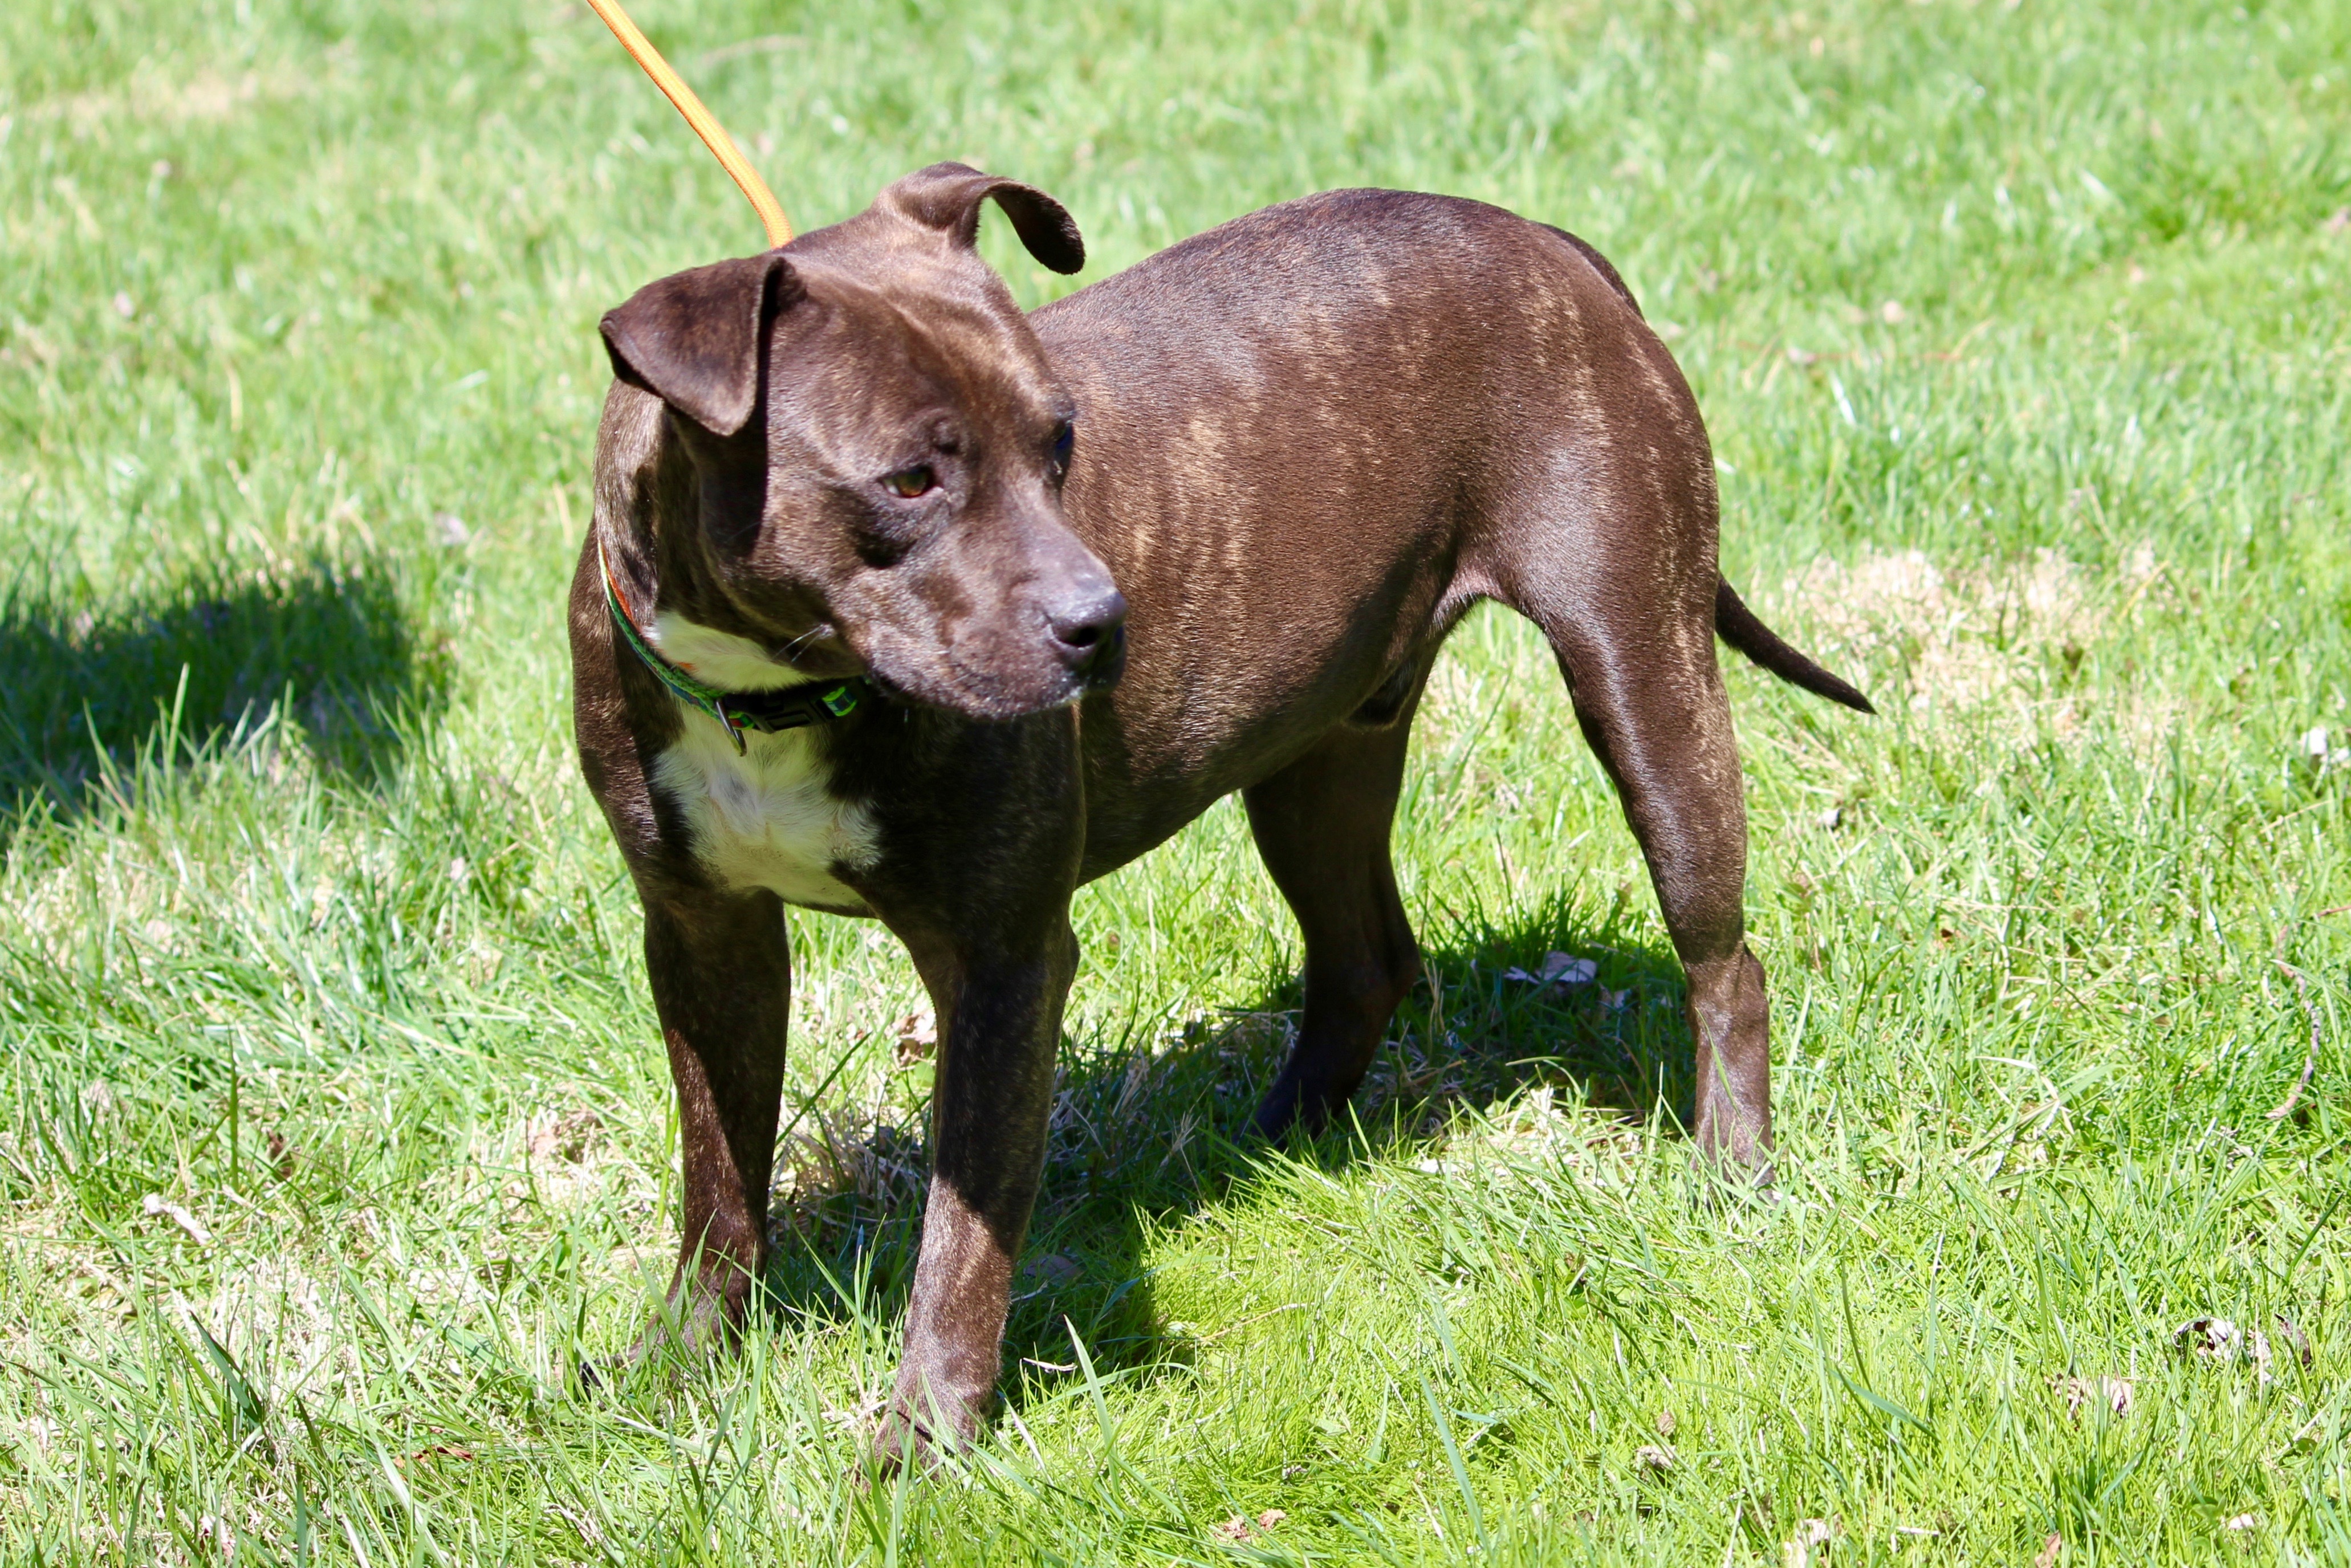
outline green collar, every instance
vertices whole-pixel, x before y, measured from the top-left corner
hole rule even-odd
[[[607,605],[616,627],[651,673],[680,700],[714,718],[727,734],[739,756],[747,750],[744,729],[772,733],[816,725],[847,716],[861,706],[868,687],[862,678],[770,692],[730,693],[706,684],[662,656],[648,643],[622,596],[600,538],[598,550]]]

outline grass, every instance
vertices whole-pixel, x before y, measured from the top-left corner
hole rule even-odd
[[[1724,4],[849,5],[644,3],[639,16],[736,130],[803,225],[848,214],[905,168],[958,155],[1066,199],[1103,273],[1257,204],[1346,183],[1457,191],[1575,228],[1615,259],[1692,377],[1721,457],[1730,575],[1782,627],[1880,699],[1869,723],[1735,669],[1754,831],[1750,915],[1774,986],[1782,1186],[1770,1205],[1710,1194],[1687,1169],[1687,1050],[1675,969],[1627,832],[1531,635],[1495,616],[1458,635],[1421,721],[1398,852],[1430,967],[1346,1133],[1280,1156],[1231,1142],[1294,1017],[1297,943],[1230,804],[1078,903],[1084,945],[1049,1177],[1009,1339],[1006,1409],[967,1466],[924,1485],[861,1484],[860,1424],[888,1384],[919,1205],[925,1082],[914,976],[879,930],[806,916],[772,1307],[739,1360],[580,1397],[568,1369],[626,1343],[666,1281],[675,1137],[619,862],[570,768],[559,602],[580,533],[601,366],[593,319],[650,276],[757,246],[751,214],[583,8],[337,0],[19,0],[0,16],[0,1556],[9,1562],[2204,1563],[2351,1562],[2346,1028],[2351,1025],[2351,5]],[[1598,959],[1595,983],[1548,993],[1504,977],[1559,948]],[[1060,288],[996,228],[986,245],[1024,299]]]

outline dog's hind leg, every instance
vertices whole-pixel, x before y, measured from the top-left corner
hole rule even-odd
[[[1305,1006],[1299,1039],[1254,1119],[1258,1133],[1277,1136],[1296,1123],[1316,1130],[1360,1084],[1394,1012],[1419,973],[1419,954],[1396,888],[1388,844],[1418,688],[1416,684],[1399,711],[1378,727],[1343,724],[1280,771],[1243,792],[1252,831],[1268,869],[1299,921],[1305,948]]]
[[[1762,967],[1744,946],[1743,899],[1747,840],[1741,777],[1730,714],[1714,649],[1713,608],[1717,586],[1709,497],[1700,533],[1694,516],[1657,528],[1629,518],[1603,550],[1527,550],[1510,600],[1541,627],[1566,677],[1582,729],[1618,789],[1626,818],[1641,846],[1671,939],[1688,977],[1687,1014],[1696,1041],[1696,1144],[1706,1157],[1766,1173],[1771,1143],[1768,1008]],[[1708,548],[1689,548],[1693,532]]]

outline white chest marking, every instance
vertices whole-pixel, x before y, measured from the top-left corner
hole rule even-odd
[[[745,731],[746,753],[740,756],[715,719],[680,703],[683,734],[655,762],[653,782],[686,817],[695,856],[722,885],[737,889],[767,888],[792,904],[863,912],[863,899],[836,877],[834,868],[869,866],[877,856],[877,830],[866,807],[835,798],[817,739],[809,728],[770,734]],[[766,668],[765,688],[800,683],[797,673],[779,669],[743,641],[664,615],[659,648],[674,660],[684,646],[704,654],[693,666],[700,678],[738,689],[754,689],[751,682],[732,683],[735,666],[755,658]]]

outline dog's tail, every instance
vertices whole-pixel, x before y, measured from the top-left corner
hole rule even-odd
[[[1761,668],[1795,685],[1865,714],[1876,713],[1869,699],[1855,687],[1825,670],[1782,639],[1749,610],[1728,582],[1719,579],[1716,609],[1716,630],[1721,639]]]

